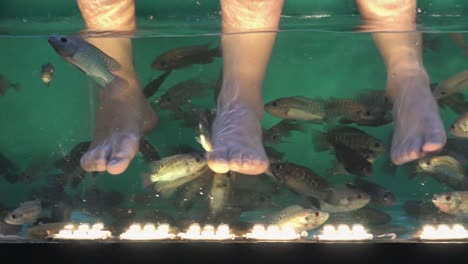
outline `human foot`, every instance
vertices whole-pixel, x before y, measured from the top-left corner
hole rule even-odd
[[[157,119],[156,115],[149,104],[145,100],[137,85],[137,89],[129,89],[118,96],[111,96],[107,94],[101,94],[100,99],[100,106],[97,112],[96,125],[93,140],[88,151],[81,157],[81,165],[83,169],[89,172],[94,171],[106,171],[111,174],[119,174],[125,171],[138,151],[141,136],[152,129],[156,124]],[[133,82],[133,86],[138,84]]]
[[[217,113],[212,128],[212,133],[213,151],[207,153],[208,165],[212,170],[218,173],[224,173],[232,170],[244,174],[254,175],[263,173],[267,170],[269,163],[262,144],[262,130],[260,122],[261,116],[256,110],[237,102],[231,102],[224,105],[219,105]]]
[[[429,79],[424,69],[418,69],[407,71],[393,71],[402,73],[404,74],[393,73],[390,71],[387,87],[387,92],[393,101],[394,129],[391,150],[391,158],[394,164],[398,165],[415,160],[429,153],[440,150],[446,144],[446,133],[438,111],[438,106],[433,96],[429,87]]]

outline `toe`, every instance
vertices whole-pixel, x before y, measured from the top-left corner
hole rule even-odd
[[[227,173],[229,170],[229,166],[227,156],[227,152],[223,149],[216,149],[212,152],[208,152],[206,156],[207,156],[207,163],[210,169],[216,173]]]
[[[136,154],[138,150],[139,142],[139,138],[132,136],[124,136],[121,140],[117,140],[114,144],[112,150],[112,154],[109,159],[109,163],[107,165],[107,169],[108,173],[115,175],[123,173],[125,171]]]
[[[269,163],[267,158],[266,157],[262,157],[262,155],[249,155],[245,157],[244,156],[242,167],[242,173],[250,175],[256,175],[264,173],[268,168],[269,167]]]
[[[106,170],[106,165],[107,157],[110,151],[109,147],[105,145],[102,145],[102,146],[95,147],[97,148],[91,150],[84,154],[80,161],[83,169],[88,172],[98,171],[101,172]]]
[[[422,146],[422,150],[427,153],[430,152],[438,151],[438,150],[442,149],[446,142],[446,136],[444,131],[439,130],[435,130],[434,132],[429,133],[425,135],[424,141],[424,145]]]
[[[422,137],[416,137],[409,143],[404,155],[405,157],[404,161],[405,163],[408,162],[421,158],[424,154],[422,151],[423,140]]]

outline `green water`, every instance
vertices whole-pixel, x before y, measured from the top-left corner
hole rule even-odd
[[[85,75],[59,57],[47,42],[46,36],[53,33],[68,33],[83,25],[76,7],[68,9],[57,1],[42,5],[33,4],[26,9],[16,1],[6,1],[6,9],[1,9],[0,16],[8,22],[0,41],[0,73],[9,80],[20,84],[20,91],[8,90],[0,100],[0,121],[2,128],[0,139],[1,153],[13,161],[22,170],[35,159],[47,157],[50,161],[64,156],[79,142],[91,140],[94,123],[94,112],[98,103],[94,87]],[[266,102],[282,97],[297,95],[328,98],[332,97],[351,98],[360,91],[368,89],[384,89],[386,78],[385,67],[369,33],[346,31],[341,27],[323,32],[306,28],[312,23],[316,29],[326,22],[302,20],[298,17],[286,26],[291,28],[297,23],[302,30],[279,32],[277,37],[264,82],[262,99]],[[133,41],[134,64],[140,80],[144,85],[161,74],[148,66],[156,56],[172,48],[207,43],[220,35],[163,36],[168,35],[184,35],[191,30],[186,21],[163,19],[164,28],[160,31],[152,31],[158,25],[148,21],[148,15],[160,16],[163,10],[172,10],[167,1],[151,10],[145,9],[146,1],[138,6],[139,21],[147,26]],[[383,210],[393,215],[393,222],[415,229],[419,228],[403,209],[405,200],[430,200],[434,194],[449,189],[431,178],[408,179],[408,171],[400,168],[395,176],[388,175],[380,168],[388,156],[384,156],[376,162],[371,180],[385,186],[397,196],[397,205]],[[315,153],[310,133],[293,132],[287,143],[278,144],[274,147],[285,154],[284,160],[307,166],[337,185],[352,180],[353,176],[329,176],[329,169],[333,166],[334,156],[329,153]],[[125,203],[119,207],[137,210],[148,206],[129,202],[136,193],[149,192],[142,187],[140,175],[147,167],[139,153],[124,174],[114,176],[104,173],[98,174],[94,183],[89,174],[74,192],[84,192],[94,184],[100,189],[118,191],[125,194]],[[448,33],[430,33],[441,46],[438,52],[424,50],[424,62],[432,83],[441,81],[465,69],[466,60],[461,49],[451,39]],[[193,129],[181,127],[180,121],[170,119],[168,110],[161,110],[159,125],[146,137],[163,157],[169,155],[172,145],[187,144],[199,148],[194,138],[197,134]],[[32,184],[10,183],[0,177],[0,203],[12,209],[30,198],[31,191],[47,185],[46,176],[58,170],[41,171],[38,178]],[[174,71],[164,83],[152,102],[174,84],[193,77],[202,77],[216,82],[221,65],[221,59],[217,58],[213,63],[205,65],[195,65],[188,68]],[[200,22],[194,26],[194,32],[204,33],[219,32],[219,26],[212,21],[220,21],[213,13],[219,9],[218,5],[211,4],[195,12],[197,16],[206,18],[206,25]],[[177,217],[198,218],[201,214],[195,210],[184,213],[176,212],[170,201],[154,195],[149,206],[155,208],[161,208]],[[333,14],[355,9],[355,4],[331,6],[322,3],[315,5],[305,5],[311,12]],[[392,124],[379,127],[359,127],[389,144],[393,129]],[[41,65],[51,61],[57,71],[50,87],[46,87],[41,81],[40,74]],[[449,5],[459,5],[455,0],[423,7],[433,12],[438,8],[447,13],[463,13],[463,8],[453,8]],[[305,6],[299,0],[285,5],[285,13],[295,14]],[[440,112],[447,128],[456,117],[456,113],[445,108]],[[205,97],[192,102],[206,107],[214,107],[213,95],[210,93]],[[261,124],[267,129],[280,120],[266,113]],[[294,194],[284,191],[280,196],[272,198],[279,204],[288,205],[288,199]],[[332,14],[331,19],[341,25],[348,23],[349,16],[335,18]],[[55,17],[69,16],[62,25],[53,22]],[[174,14],[184,14],[190,7],[178,9]],[[18,31],[21,38],[13,35],[15,27],[22,29]],[[323,131],[324,125],[309,125]],[[180,31],[170,25],[182,24]],[[34,24],[50,25],[51,30]],[[96,220],[109,219],[108,217],[96,216]],[[451,27],[440,25],[440,31]],[[49,10],[43,6],[56,6]],[[255,217],[245,217],[254,222]],[[213,17],[203,16],[209,12]]]

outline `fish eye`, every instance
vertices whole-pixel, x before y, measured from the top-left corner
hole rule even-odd
[[[455,124],[453,124],[449,127],[451,127],[451,129],[455,129]]]
[[[196,157],[195,160],[196,162],[200,162],[200,158],[198,157]]]
[[[164,60],[161,60],[160,63],[160,65],[164,68],[168,67],[168,63]]]
[[[432,165],[431,164],[431,161],[429,160],[424,163],[428,166]]]
[[[60,40],[62,43],[66,43],[67,42],[67,38],[63,37],[61,37]]]
[[[378,148],[379,146],[380,148],[380,143],[376,142],[375,144],[374,142],[374,147]]]
[[[306,220],[304,221],[309,221],[309,217],[308,216],[304,218]]]
[[[371,114],[369,110],[368,110],[363,114],[366,116],[370,116]]]
[[[275,166],[276,167],[274,168],[278,170],[282,168],[282,165],[280,164],[276,164]]]
[[[447,93],[445,91],[441,91],[441,94],[444,95]]]
[[[275,134],[273,134],[272,137],[273,140],[276,140],[278,136]]]
[[[165,98],[164,100],[170,103],[171,102],[171,98],[169,97]]]
[[[315,212],[315,217],[319,217],[320,213],[319,212]]]
[[[278,105],[278,103],[277,102],[273,102],[270,104],[274,107],[277,107]]]
[[[13,214],[11,215],[12,219],[16,219],[17,218],[16,214]]]
[[[384,201],[385,200],[388,200],[390,197],[389,193],[385,193],[383,196]]]
[[[359,193],[357,196],[358,199],[361,199],[362,197],[361,193],[360,195]]]
[[[449,195],[448,195],[445,197],[446,201],[450,201],[451,200],[451,196]]]
[[[262,196],[259,198],[260,202],[265,202],[265,197]]]

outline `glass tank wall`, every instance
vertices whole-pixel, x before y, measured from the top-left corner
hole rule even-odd
[[[418,31],[423,32],[421,45],[423,59],[448,139],[443,148],[413,161],[396,166],[391,159],[394,119],[412,115],[421,108],[408,106],[405,113],[396,113],[385,93],[387,77],[385,65],[370,31],[362,32],[362,21],[354,1],[286,1],[263,84],[262,142],[270,164],[265,173],[249,175],[232,168],[228,173],[215,173],[206,158],[221,148],[248,148],[258,135],[240,131],[212,141],[230,126],[215,128],[217,100],[222,84],[221,18],[219,1],[136,1],[137,32],[88,32],[75,1],[3,1],[0,5],[0,166],[0,240],[41,240],[96,239],[109,241],[134,240],[219,240],[242,241],[264,240],[321,241],[359,240],[378,241],[423,241],[427,239],[468,239],[466,231],[468,193],[465,168],[468,149],[465,89],[468,85],[466,66],[468,51],[464,41],[468,5],[462,1],[420,1],[417,14]],[[113,46],[112,42],[132,44],[132,61],[139,81],[112,74],[129,66],[100,49],[88,48],[78,62],[67,60],[62,45],[65,39],[82,45]],[[401,133],[406,134],[425,126],[417,125],[427,120],[409,120],[415,124]],[[246,117],[240,114],[231,126],[243,125]],[[125,89],[131,86],[144,92],[126,94]],[[153,110],[159,117],[153,129]],[[243,158],[230,153],[234,162]],[[121,163],[131,159],[128,169]],[[243,33],[229,37],[242,39]]]

